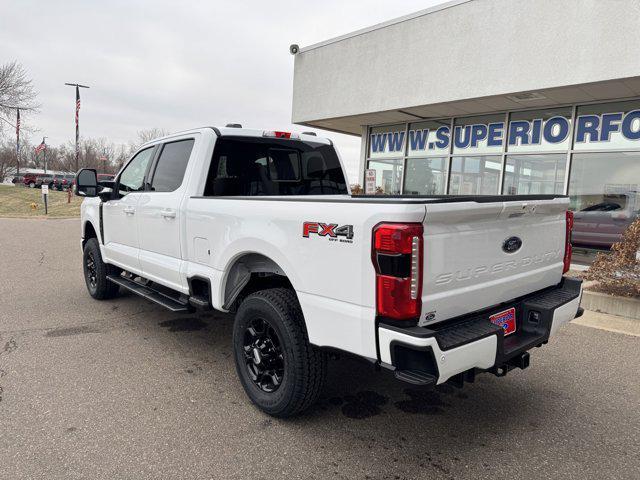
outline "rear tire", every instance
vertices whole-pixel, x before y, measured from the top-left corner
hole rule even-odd
[[[276,417],[288,417],[301,413],[316,401],[322,389],[326,375],[327,355],[309,343],[303,315],[298,301],[293,291],[285,288],[275,288],[256,292],[247,297],[241,304],[235,318],[233,336],[234,356],[238,375],[245,391],[253,403],[266,413]]]
[[[83,253],[83,268],[86,285],[91,296],[95,299],[101,300],[115,297],[118,293],[119,289],[118,285],[108,280],[107,275],[119,274],[122,270],[111,265],[104,263],[102,259],[98,242],[96,238],[91,238],[85,242]]]

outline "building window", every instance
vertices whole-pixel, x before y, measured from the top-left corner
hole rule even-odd
[[[575,223],[572,240],[575,245],[604,248],[609,248],[611,244],[620,240],[624,231],[637,216],[640,205],[638,194],[640,186],[640,151],[632,152],[582,153],[573,155],[571,166],[569,192],[572,208],[575,212]]]
[[[375,171],[376,189],[376,194],[400,194],[401,190],[401,184],[403,169],[403,159],[393,159],[385,160],[381,159],[379,160],[372,160],[368,162],[368,168]]]
[[[451,119],[447,119],[440,121],[429,121],[414,123],[409,125],[408,133],[407,156],[412,157],[439,156],[448,155],[450,150],[450,137]]]
[[[511,153],[538,153],[554,151],[566,151],[570,148],[572,127],[571,122],[572,110],[569,106],[564,108],[553,108],[511,113],[509,123],[508,132],[507,151]]]
[[[574,135],[574,150],[578,151],[597,150],[623,150],[640,148],[640,100],[581,106],[577,110],[576,127]]]
[[[369,158],[373,159],[403,157],[405,155],[406,135],[406,124],[399,124],[390,126],[374,127],[370,129],[369,142]]]
[[[449,189],[449,194],[454,195],[493,195],[498,194],[499,188],[499,180],[501,168],[501,156],[471,156],[469,157],[453,157],[451,164],[451,171]]]
[[[445,193],[446,168],[448,157],[436,157],[434,158],[408,158],[406,162],[405,179],[403,193],[409,195],[441,195]]]
[[[567,154],[550,154],[538,155],[533,154],[529,155],[508,155],[504,175],[504,181],[503,194],[512,195],[545,194],[562,194],[564,190],[564,180],[567,158]]]
[[[470,155],[475,155],[498,154],[502,153],[505,136],[504,124],[505,118],[504,114],[488,115],[460,118],[456,119],[452,137],[453,149],[453,154]]]

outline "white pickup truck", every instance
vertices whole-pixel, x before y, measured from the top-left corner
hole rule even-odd
[[[427,197],[351,196],[339,157],[331,141],[309,134],[228,128],[201,128],[161,138],[143,145],[112,181],[98,183],[95,170],[83,169],[77,175],[77,194],[86,197],[81,214],[84,275],[89,292],[96,299],[113,298],[123,287],[178,313],[207,308],[234,313],[233,347],[237,373],[247,394],[258,407],[275,417],[297,414],[312,404],[323,386],[328,351],[348,352],[393,372],[398,379],[415,385],[462,384],[484,371],[503,376],[511,369],[528,367],[530,348],[542,346],[560,326],[580,315],[581,281],[563,276],[570,267],[572,218],[566,197],[560,195]]]

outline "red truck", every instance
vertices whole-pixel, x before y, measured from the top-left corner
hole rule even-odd
[[[49,185],[50,188],[53,183],[53,174],[35,173],[28,173],[24,175],[23,182],[24,185],[31,188],[40,187],[44,184]]]

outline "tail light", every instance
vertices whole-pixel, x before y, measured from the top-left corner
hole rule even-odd
[[[566,226],[565,249],[563,264],[563,274],[569,271],[571,262],[572,254],[571,235],[574,223],[574,215],[572,211],[566,211]]]
[[[372,259],[376,272],[376,303],[377,315],[386,318],[396,320],[417,320],[420,315],[421,307],[423,255],[423,227],[421,223],[382,223],[375,227],[373,233]]]

